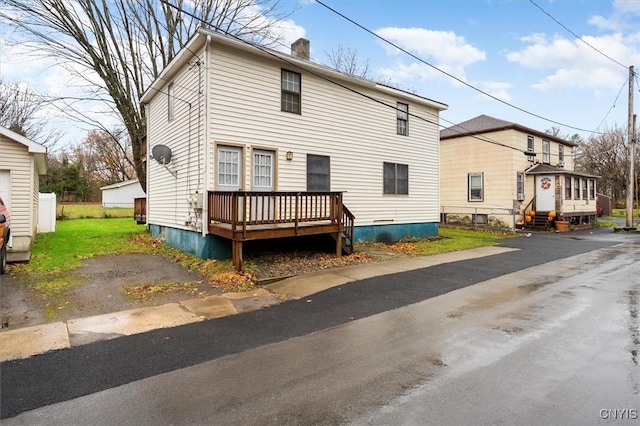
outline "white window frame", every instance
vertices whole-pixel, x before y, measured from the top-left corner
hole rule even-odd
[[[559,145],[558,148],[558,155],[559,159],[558,166],[560,167],[564,167],[564,147],[563,145]]]
[[[409,106],[407,103],[397,102],[397,134],[399,135],[408,136],[408,128]]]
[[[218,147],[217,171],[218,183],[219,185],[228,186],[240,186],[240,152],[236,150],[227,149],[224,147]]]
[[[260,188],[273,188],[273,164],[274,154],[271,152],[254,152],[253,165],[253,188],[259,189]]]
[[[535,146],[534,137],[529,135],[528,137],[527,135],[527,152],[530,153],[534,154],[535,152]],[[535,156],[533,155],[527,155],[527,160],[529,161],[533,161],[535,160]]]
[[[281,72],[281,111],[297,114],[301,114],[301,85],[302,81],[301,74],[290,70],[282,69]]]
[[[468,173],[468,202],[480,202],[484,201],[484,172],[475,172],[473,173]],[[480,183],[479,187],[472,186],[472,178],[476,177],[480,177]],[[474,197],[472,191],[479,189],[480,193],[479,197]]]
[[[517,172],[517,200],[520,201],[524,201],[525,199],[524,189],[525,183],[524,173],[520,172]]]
[[[550,142],[547,140],[543,140],[542,143],[542,163],[546,164],[550,164]]]

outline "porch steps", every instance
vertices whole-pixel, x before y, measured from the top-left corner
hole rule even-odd
[[[549,211],[536,211],[536,215],[532,218],[532,222],[529,224],[529,228],[539,230],[549,230],[552,224],[548,220]]]

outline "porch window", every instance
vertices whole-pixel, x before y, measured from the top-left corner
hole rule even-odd
[[[534,147],[534,137],[532,136],[528,136],[527,139],[527,152],[533,153],[535,152]],[[532,155],[528,155],[527,158],[528,161],[534,161],[535,157]]]
[[[385,194],[408,195],[408,165],[384,162],[383,165],[383,193]]]
[[[218,184],[220,185],[239,186],[239,172],[240,154],[237,150],[233,150],[222,148],[218,148]]]
[[[397,134],[407,136],[408,134],[408,108],[409,108],[408,104],[397,102]]]
[[[588,198],[588,188],[587,179],[583,179],[582,182],[582,196],[583,200],[587,200]]]
[[[580,198],[580,179],[576,177],[575,179],[574,177],[574,200],[579,200]]]
[[[594,179],[590,179],[589,182],[589,197],[591,200],[595,200],[596,199],[595,192],[595,181]]]
[[[468,201],[483,201],[483,173],[468,173]]]
[[[522,202],[525,198],[524,191],[524,173],[518,172],[517,173],[517,200]]]
[[[172,81],[167,87],[167,104],[168,120],[172,120],[174,117],[174,84]]]
[[[307,154],[307,191],[330,191],[330,157],[328,156]]]
[[[542,140],[542,162],[546,164],[550,164],[550,142],[546,140]]]
[[[572,199],[572,178],[570,177],[565,177],[564,181],[565,183],[565,199],[570,200]]]
[[[300,99],[301,95],[301,74],[283,69],[281,70],[281,110],[287,112],[299,114],[301,113],[301,103]]]
[[[564,167],[564,147],[563,145],[559,145],[558,148],[558,156],[559,160],[558,165],[560,167]]]

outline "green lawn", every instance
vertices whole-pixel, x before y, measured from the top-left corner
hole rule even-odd
[[[133,218],[134,214],[134,208],[129,208],[111,207],[105,208],[99,203],[80,203],[68,204],[61,203],[57,205],[56,217],[59,219],[70,219],[93,218]]]

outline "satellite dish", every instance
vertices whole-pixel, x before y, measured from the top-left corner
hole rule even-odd
[[[170,148],[166,146],[162,145],[155,145],[152,149],[152,156],[159,164],[164,165],[170,164],[172,156],[172,152]]]

